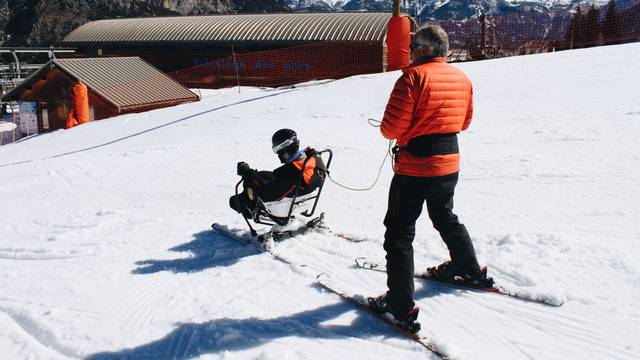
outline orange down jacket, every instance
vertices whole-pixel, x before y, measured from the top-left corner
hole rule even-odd
[[[470,124],[473,110],[472,85],[469,79],[462,71],[447,63],[445,58],[439,57],[423,62],[418,62],[402,70],[403,74],[396,82],[387,105],[381,126],[381,134],[388,139],[396,139],[399,147],[405,146],[412,138],[422,135],[456,133],[467,129]],[[454,154],[419,157],[404,151],[398,151],[394,170],[395,174],[423,177],[430,177],[448,175],[459,171],[460,154]]]

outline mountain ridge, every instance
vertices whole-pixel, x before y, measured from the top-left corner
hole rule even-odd
[[[204,15],[239,13],[299,12],[355,12],[364,11],[391,12],[393,0],[198,0],[60,0],[53,2],[46,0],[0,0],[0,38],[3,46],[50,46],[58,43],[75,28],[89,21],[122,17],[142,17],[165,16]],[[539,1],[499,0],[439,0],[432,2],[421,0],[403,0],[401,4],[403,13],[413,16],[419,24],[431,21],[448,21],[475,18],[484,13],[489,16],[498,16],[516,14],[540,14],[549,16],[555,12],[566,12],[578,6],[604,5],[608,0],[543,0]],[[635,0],[617,1],[618,5],[628,4]]]

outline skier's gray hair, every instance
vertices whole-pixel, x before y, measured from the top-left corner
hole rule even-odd
[[[423,44],[430,49],[434,57],[447,57],[448,53],[449,43],[448,36],[444,29],[438,25],[432,25],[427,25],[419,29],[414,36],[414,42]]]

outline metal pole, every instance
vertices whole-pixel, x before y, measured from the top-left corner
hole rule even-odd
[[[15,111],[13,107],[14,106],[11,106],[12,114],[12,119],[14,123],[14,124],[18,125],[15,118]],[[16,131],[19,131],[19,127],[17,125],[16,127],[12,133],[12,142],[15,142],[15,139]]]
[[[573,50],[574,33],[574,28],[572,27],[571,31],[571,35],[570,50]]]
[[[400,0],[394,0],[393,7],[393,16],[400,16],[401,10],[400,4]]]
[[[16,67],[17,77],[19,80],[21,71],[20,68],[20,63],[15,51],[16,50],[11,50],[11,54],[12,54],[16,62]]]
[[[238,88],[238,92],[241,93],[240,87],[240,83],[238,67],[236,60],[234,46],[232,43],[232,56],[234,69],[236,73],[237,82]]]

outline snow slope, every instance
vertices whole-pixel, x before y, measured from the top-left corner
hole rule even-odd
[[[382,240],[386,195],[392,174],[387,162],[378,184],[369,192],[351,192],[327,182],[320,205],[331,228],[359,235],[367,240],[356,244],[321,234],[309,234],[283,243],[274,251],[305,267],[286,265],[212,232],[209,227],[214,220],[240,229],[246,225],[227,205],[237,178],[234,165],[241,159],[260,169],[279,165],[270,150],[270,136],[277,128],[290,127],[298,130],[304,143],[334,149],[333,178],[347,185],[363,187],[372,184],[388,144],[366,120],[380,117],[398,72],[355,77],[297,88],[269,90],[245,88],[203,92],[202,102],[116,118],[35,137],[0,148],[0,352],[5,359],[188,359],[349,359],[431,358],[428,352],[395,333],[384,324],[323,291],[313,282],[317,272],[328,272],[341,284],[369,296],[385,291],[385,275],[353,268],[353,258],[363,256],[383,260]],[[502,285],[531,295],[566,301],[562,307],[544,306],[486,294],[415,282],[424,332],[456,359],[639,359],[640,300],[640,196],[635,188],[640,182],[640,99],[638,95],[640,43],[460,64],[475,83],[476,116],[470,130],[460,136],[463,162],[455,210],[470,231],[479,257]],[[415,255],[419,268],[446,260],[446,250],[425,215],[418,224]]]

